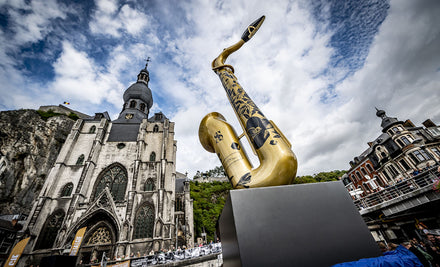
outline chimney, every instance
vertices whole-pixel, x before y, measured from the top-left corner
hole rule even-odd
[[[427,128],[432,127],[436,127],[437,125],[429,119],[425,120],[422,124]]]
[[[410,121],[412,120],[407,119],[404,123],[404,127],[415,127],[415,125]]]

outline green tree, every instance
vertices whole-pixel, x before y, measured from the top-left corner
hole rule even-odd
[[[50,109],[46,112],[47,111],[38,110],[36,111],[40,116],[42,119],[46,121],[47,119],[51,117],[64,115],[66,114],[63,114],[55,112],[51,109]],[[70,112],[67,116],[71,119],[75,120],[79,119],[79,116],[77,114]]]
[[[312,176],[309,175],[305,176],[299,176],[295,178],[293,184],[311,183],[322,182],[335,181],[339,180],[340,177],[348,171],[342,170],[333,170],[335,171],[325,172],[321,172]]]
[[[78,118],[79,120],[79,116],[77,114],[70,112],[68,116],[70,118],[76,121]]]
[[[194,214],[194,228],[196,236],[201,236],[204,229],[207,236],[207,241],[214,240],[217,220],[220,215],[226,200],[229,190],[232,188],[229,182],[218,182],[206,183],[190,182],[191,194],[191,198],[195,201],[193,202]]]

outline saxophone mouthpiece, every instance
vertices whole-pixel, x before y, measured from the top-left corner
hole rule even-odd
[[[246,30],[243,34],[241,38],[244,42],[246,42],[253,37],[264,21],[265,17],[264,15],[258,19],[248,26]]]

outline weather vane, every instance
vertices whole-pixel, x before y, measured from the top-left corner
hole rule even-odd
[[[146,65],[145,68],[147,68],[148,64],[151,60],[149,56],[145,61],[146,61]]]

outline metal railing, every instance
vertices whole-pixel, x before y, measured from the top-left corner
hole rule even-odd
[[[354,203],[359,210],[367,209],[379,205],[386,205],[388,202],[393,203],[400,198],[407,196],[411,194],[416,195],[431,190],[435,181],[439,179],[439,173],[433,168],[423,172],[413,177],[401,180],[394,185],[384,188],[379,191],[370,194],[354,201]]]
[[[124,259],[120,259],[111,261],[98,262],[89,264],[84,264],[80,266],[111,266],[115,265],[129,261],[129,267],[135,267],[165,264],[190,259],[192,259],[209,255],[220,253],[222,252],[221,243],[220,243],[215,243],[206,245],[201,247],[197,247],[188,249],[165,252],[159,252],[154,255],[149,255],[138,257],[129,257]]]

